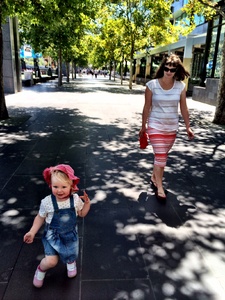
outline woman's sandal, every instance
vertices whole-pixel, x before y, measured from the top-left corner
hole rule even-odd
[[[155,195],[158,200],[162,200],[165,201],[166,199],[166,195],[164,196],[160,196],[160,194],[163,195],[163,193],[161,192],[159,193],[157,189],[155,192]]]
[[[157,191],[158,189],[155,183],[151,178],[150,180],[151,186],[155,193]]]

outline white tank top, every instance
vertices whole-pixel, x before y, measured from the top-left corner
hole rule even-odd
[[[176,131],[178,128],[179,115],[178,112],[178,105],[180,101],[180,96],[185,87],[185,83],[180,81],[175,81],[173,87],[169,90],[164,90],[159,83],[158,79],[154,79],[146,83],[146,85],[152,92],[152,109],[150,112],[148,119],[148,126],[162,131]]]

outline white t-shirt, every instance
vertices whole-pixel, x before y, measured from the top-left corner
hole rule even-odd
[[[176,131],[178,128],[178,122],[179,118],[178,111],[178,105],[180,101],[180,96],[185,87],[185,83],[180,81],[175,81],[173,87],[169,90],[164,90],[159,83],[158,79],[154,79],[146,83],[146,85],[152,92],[152,109],[150,112],[148,119],[148,126],[162,131]]]
[[[39,215],[44,218],[46,218],[45,221],[50,224],[53,217],[54,212],[54,208],[52,202],[51,195],[47,195],[43,200],[42,198],[39,210]],[[77,211],[81,210],[83,207],[84,203],[78,195],[79,194],[73,194],[74,204],[75,210],[77,216]],[[57,202],[59,209],[63,209],[70,208],[70,198],[66,199],[68,200]]]

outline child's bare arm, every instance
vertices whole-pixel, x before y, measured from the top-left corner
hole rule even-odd
[[[84,205],[82,209],[79,212],[78,210],[78,214],[80,217],[84,217],[86,216],[90,209],[90,200],[86,192],[84,190],[84,195],[79,197],[84,201]]]
[[[45,220],[46,219],[42,217],[38,214],[35,218],[32,226],[29,232],[27,232],[24,236],[24,242],[30,244],[28,243],[32,243],[36,234],[39,230],[43,224]]]

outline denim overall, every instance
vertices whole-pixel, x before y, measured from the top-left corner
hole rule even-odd
[[[78,256],[79,238],[78,240],[77,228],[76,219],[77,221],[74,205],[74,200],[72,194],[70,197],[70,208],[64,209],[60,209],[59,210],[55,195],[51,195],[52,202],[54,209],[54,214],[52,220],[50,224],[46,224],[44,234],[42,240],[44,247],[45,251],[45,255],[59,255],[61,260],[65,263],[70,263],[76,260]]]

